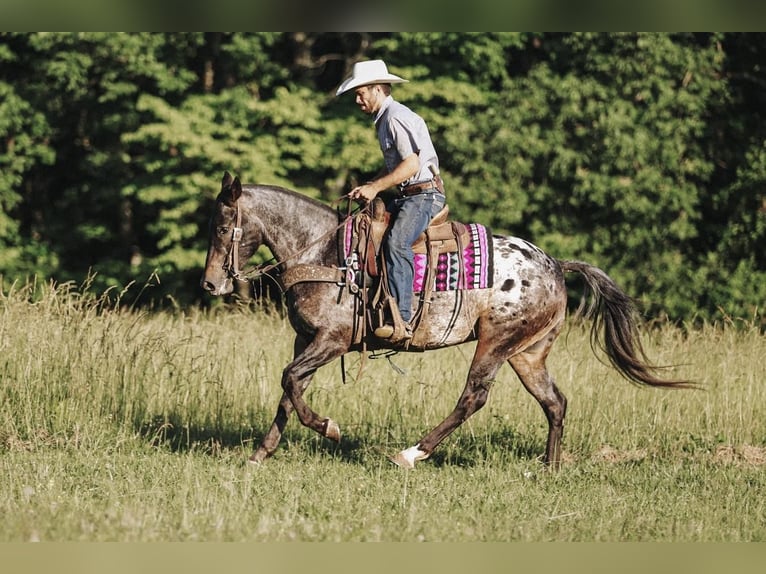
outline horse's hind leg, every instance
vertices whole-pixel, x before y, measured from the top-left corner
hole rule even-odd
[[[558,331],[550,334],[542,340],[518,354],[511,357],[508,361],[518,375],[525,388],[539,402],[546,416],[549,427],[544,462],[556,471],[561,463],[561,442],[563,434],[563,426],[567,403],[565,396],[558,389],[545,364],[546,359]]]
[[[492,345],[479,341],[472,363],[464,390],[454,409],[446,419],[436,427],[416,445],[400,452],[390,459],[402,468],[414,468],[415,462],[427,458],[442,441],[474,413],[484,406],[488,397],[490,386],[502,362],[492,355]]]

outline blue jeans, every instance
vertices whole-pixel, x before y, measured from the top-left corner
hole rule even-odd
[[[412,319],[412,292],[414,273],[414,256],[411,245],[428,226],[431,220],[445,206],[445,195],[433,191],[394,200],[391,209],[395,219],[386,239],[384,250],[388,274],[388,285],[391,293],[398,305],[402,319],[407,323]]]

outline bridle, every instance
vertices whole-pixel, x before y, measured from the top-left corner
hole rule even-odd
[[[248,281],[248,276],[240,274],[239,267],[239,248],[243,236],[242,221],[242,217],[238,201],[235,202],[236,218],[236,225],[232,230],[231,243],[222,267],[229,277],[236,280],[244,281]]]

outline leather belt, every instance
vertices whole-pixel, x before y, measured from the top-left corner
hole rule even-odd
[[[405,197],[419,194],[429,190],[435,190],[441,193],[444,193],[443,188],[443,184],[440,176],[436,176],[435,178],[427,181],[408,185],[400,189],[400,194]]]

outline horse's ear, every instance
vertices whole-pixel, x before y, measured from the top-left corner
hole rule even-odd
[[[235,177],[231,185],[231,193],[232,199],[235,203],[238,200],[242,192],[242,188],[241,183],[238,177]]]
[[[226,171],[222,180],[222,188],[220,198],[225,204],[233,206],[241,195],[242,191],[241,183],[238,177],[234,178]]]

